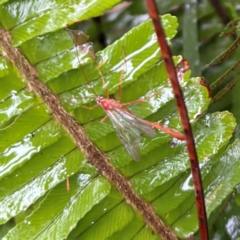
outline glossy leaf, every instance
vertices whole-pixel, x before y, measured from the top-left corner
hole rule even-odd
[[[0,110],[1,127],[0,132],[0,220],[2,225],[14,217],[16,226],[6,233],[3,239],[108,239],[120,239],[123,235],[127,239],[159,239],[146,224],[138,212],[126,203],[122,196],[111,183],[98,173],[94,167],[88,164],[85,157],[56,122],[41,100],[29,91],[26,83],[17,69],[1,55],[0,62],[1,99]],[[74,22],[97,16],[118,2],[100,1],[41,1],[9,1],[0,5],[0,21],[4,27],[11,30],[14,45],[19,45],[23,53],[31,63],[35,64],[41,78],[62,100],[63,105],[85,129],[89,137],[101,151],[108,153],[111,164],[130,181],[133,188],[143,199],[151,204],[156,212],[166,225],[171,227],[178,237],[184,238],[197,231],[197,221],[193,189],[185,143],[178,141],[159,131],[154,138],[143,136],[140,144],[141,152],[141,162],[135,162],[130,158],[121,144],[108,120],[103,123],[99,121],[104,116],[104,112],[98,109],[90,111],[80,106],[93,106],[94,94],[80,70],[72,40],[62,28]],[[163,62],[159,61],[160,55],[150,20],[128,31],[129,32],[103,50],[96,53],[98,58],[95,64],[87,54],[81,54],[81,63],[91,85],[97,94],[106,94],[102,81],[96,68],[97,64],[103,63],[101,67],[109,93],[118,99],[118,85],[122,86],[122,102],[128,102],[141,98],[147,99],[144,103],[129,106],[128,110],[137,116],[153,121],[159,121],[165,126],[182,131],[172,92]],[[209,90],[201,84],[200,77],[191,78],[191,70],[185,73],[181,83],[194,132],[205,189],[208,215],[218,208],[219,204],[225,199],[240,180],[238,172],[238,151],[240,144],[237,140],[228,146],[236,125],[235,120],[229,112],[205,113],[211,100]],[[213,15],[213,21],[219,24],[217,29],[211,23],[200,37],[204,39],[219,31],[221,26],[208,3],[203,2],[198,13],[203,24],[209,15]],[[169,43],[177,33],[178,22],[176,17],[168,14],[161,16]],[[217,53],[207,52],[202,61],[206,62]],[[70,180],[70,191],[67,191],[65,178]],[[163,6],[175,6],[176,1],[170,1]],[[175,56],[175,65],[181,60],[182,56]],[[124,63],[122,46],[124,48],[126,64]],[[124,75],[120,82],[120,76],[124,68]]]
[[[60,1],[52,2],[46,1],[39,5],[37,1],[35,6],[31,1],[27,4],[21,4],[21,1],[17,1],[10,3],[6,3],[1,6],[0,11],[2,16],[1,21],[2,25],[7,29],[10,29],[14,27],[15,28],[11,31],[14,45],[19,45],[25,41],[33,37],[47,33],[64,27],[68,24],[72,24],[76,21],[82,21],[95,16],[101,15],[105,10],[110,8],[119,2],[118,0],[110,2],[108,1],[85,1],[77,0],[79,1],[66,3]],[[12,15],[12,9],[16,9],[16,14]]]

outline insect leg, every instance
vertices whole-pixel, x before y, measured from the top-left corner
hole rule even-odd
[[[97,105],[92,106],[94,107],[81,106],[80,107],[90,110],[92,110],[100,106],[96,104]]]
[[[108,117],[108,115],[107,115],[101,119],[100,122],[103,123]]]

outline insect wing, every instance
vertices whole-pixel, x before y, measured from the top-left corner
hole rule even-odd
[[[149,125],[140,118],[137,117],[125,110],[124,111],[120,109],[115,109],[116,112],[123,118],[134,128],[138,129],[139,131],[140,132],[146,135],[151,137],[155,136],[155,131],[152,126]]]
[[[112,110],[110,112],[110,110],[106,112],[119,139],[124,146],[129,155],[136,161],[140,161],[140,151],[139,146],[141,137],[140,134],[139,130],[135,128],[127,121],[120,115],[116,111]]]
[[[140,151],[139,146],[141,138],[140,133],[142,133],[149,136],[154,136],[155,132],[153,128],[147,124],[141,119],[124,110],[117,108],[116,109],[107,111],[107,114],[112,123],[113,126],[120,140],[129,154],[133,159],[137,161],[140,160]]]

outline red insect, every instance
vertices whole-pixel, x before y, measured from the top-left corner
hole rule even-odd
[[[180,140],[185,140],[185,136],[181,133],[164,127],[157,122],[150,122],[141,118],[137,117],[127,110],[126,107],[138,103],[145,102],[145,100],[137,100],[132,102],[126,103],[121,103],[114,99],[109,99],[109,94],[106,88],[106,98],[99,96],[96,97],[96,101],[97,105],[91,108],[84,106],[83,107],[88,109],[92,109],[97,106],[101,106],[107,115],[100,121],[102,122],[109,118],[118,137],[121,142],[124,146],[129,155],[136,161],[140,161],[140,149],[141,133],[151,137],[155,136],[155,132],[154,128],[158,129]],[[178,71],[179,77],[187,70],[188,64],[183,61],[183,67],[179,67]],[[103,85],[105,85],[104,79],[99,66],[98,68],[99,72],[102,78]],[[75,47],[80,48],[80,50],[84,51],[83,45],[80,47],[76,43],[76,38],[75,41]],[[119,97],[121,94],[121,88],[119,84]],[[73,32],[70,36],[74,37]],[[86,78],[86,80],[90,86],[90,84]]]
[[[141,133],[151,137],[155,136],[155,132],[153,128],[156,128],[166,133],[171,135],[180,140],[184,140],[185,138],[183,134],[179,132],[166,128],[162,126],[158,123],[153,123],[143,119],[137,117],[128,111],[125,107],[141,101],[141,100],[128,103],[122,104],[117,101],[113,99],[109,99],[98,96],[96,99],[97,104],[101,106],[106,113],[108,118],[109,118],[118,137],[124,146],[129,155],[135,160],[138,161],[140,160],[140,151],[139,146],[141,138]],[[107,118],[105,117],[102,122]]]

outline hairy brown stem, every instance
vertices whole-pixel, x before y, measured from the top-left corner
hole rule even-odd
[[[102,175],[112,182],[125,198],[126,202],[136,209],[141,214],[145,221],[153,230],[157,232],[162,239],[173,240],[177,239],[170,229],[166,227],[162,221],[153,210],[151,205],[142,200],[134,191],[129,181],[124,178],[113,166],[109,164],[107,156],[98,150],[87,137],[82,127],[73,119],[71,115],[66,112],[61,105],[59,98],[43,83],[39,79],[38,73],[34,67],[28,63],[24,56],[20,52],[18,49],[11,46],[11,34],[0,27],[0,46],[4,54],[21,72],[24,77],[27,81],[29,88],[43,99],[48,108],[52,111],[52,115],[56,121],[64,127],[76,144],[86,156],[90,164],[96,167]]]
[[[186,106],[184,101],[183,94],[180,87],[178,80],[176,70],[172,58],[171,52],[166,40],[164,30],[162,26],[158,11],[156,4],[154,0],[146,0],[146,2],[149,14],[152,19],[155,30],[162,55],[174,93],[177,106],[186,138],[186,143],[189,157],[190,161],[191,169],[195,191],[195,196],[198,215],[199,223],[199,230],[201,237],[201,239],[205,240],[209,239],[208,232],[208,227],[203,188],[201,178],[201,173],[199,168],[199,164],[196,150],[192,131],[190,123]]]

